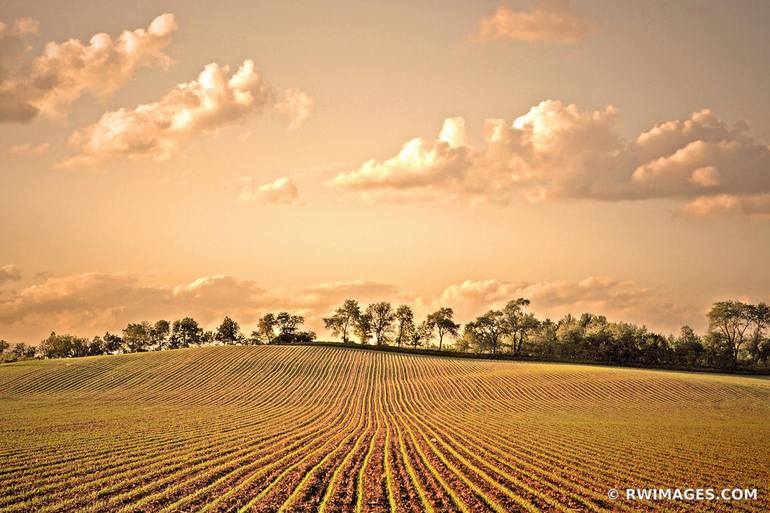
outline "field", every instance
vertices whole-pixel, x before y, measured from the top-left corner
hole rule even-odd
[[[433,512],[456,511],[768,511],[770,507],[770,383],[768,379],[559,364],[484,361],[385,353],[331,347],[229,346],[51,361],[23,362],[0,366],[0,511],[166,511],[364,511]],[[758,501],[662,502],[609,500],[609,488],[759,488]]]

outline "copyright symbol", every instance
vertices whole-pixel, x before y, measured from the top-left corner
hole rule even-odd
[[[619,493],[617,489],[610,489],[607,493],[609,499],[614,500],[618,499],[619,495]]]

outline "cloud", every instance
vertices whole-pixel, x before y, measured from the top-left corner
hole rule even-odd
[[[272,182],[255,187],[253,178],[249,177],[242,177],[239,181],[241,188],[238,198],[238,202],[247,203],[293,204],[299,201],[299,195],[298,190],[295,184],[290,178],[282,177],[277,179]]]
[[[152,21],[147,29],[126,30],[116,39],[105,33],[96,34],[86,44],[77,39],[47,43],[41,55],[29,60],[22,40],[27,35],[37,33],[39,23],[27,18],[16,20],[12,26],[0,24],[0,122],[28,122],[40,115],[51,117],[62,117],[72,103],[84,94],[102,98],[108,96],[126,83],[139,68],[151,66],[167,67],[171,62],[169,57],[163,52],[177,26],[174,14],[163,14]]]
[[[38,156],[46,154],[48,151],[50,146],[48,142],[46,142],[36,145],[34,145],[27,143],[16,145],[12,145],[9,149],[9,153],[13,155],[22,156]]]
[[[577,281],[557,281],[512,283],[492,279],[477,281],[469,280],[449,286],[436,296],[418,299],[419,308],[426,311],[443,306],[452,306],[455,310],[457,318],[466,322],[492,308],[501,309],[509,300],[519,297],[531,299],[531,309],[540,317],[548,317],[556,320],[569,313],[576,315],[588,312],[607,316],[610,320],[632,322],[649,326],[654,329],[673,331],[700,315],[698,308],[675,304],[668,300],[663,293],[640,286],[632,282],[605,277],[590,277]]]
[[[756,140],[749,132],[749,124],[743,121],[729,125],[707,109],[693,113],[688,119],[660,123],[627,143],[613,127],[617,109],[611,105],[601,110],[581,111],[577,106],[547,99],[510,122],[500,119],[487,119],[484,124],[484,147],[469,145],[464,119],[458,117],[446,119],[437,140],[416,138],[405,143],[397,155],[383,161],[369,160],[353,171],[338,174],[328,183],[333,188],[359,194],[368,199],[426,199],[506,202],[518,194],[531,201],[577,198],[607,201],[655,199],[673,199],[685,203],[696,200],[693,207],[684,207],[684,212],[701,212],[697,205],[725,203],[725,195],[734,196],[740,214],[757,215],[767,211],[765,196],[770,192],[770,147]]]
[[[377,301],[412,304],[419,320],[435,309],[445,306],[454,307],[457,321],[465,323],[491,308],[500,308],[512,298],[526,297],[532,300],[531,309],[540,317],[560,318],[567,313],[578,315],[585,312],[607,315],[611,320],[631,321],[657,329],[676,331],[683,323],[702,320],[705,310],[670,301],[662,291],[646,288],[631,282],[602,277],[591,277],[577,281],[525,282],[516,283],[496,280],[466,281],[451,285],[433,295],[419,296],[403,292],[391,284],[362,280],[328,282],[302,288],[264,288],[254,281],[221,274],[206,275],[178,285],[158,284],[162,276],[130,273],[85,273],[59,277],[40,275],[38,283],[0,295],[0,332],[6,337],[22,338],[31,343],[43,337],[52,330],[86,336],[122,329],[127,323],[165,318],[171,320],[190,315],[208,328],[213,328],[227,314],[240,323],[244,331],[250,331],[264,312],[290,311],[306,316],[306,328],[315,330],[323,337],[327,336],[323,326],[323,319],[347,298],[356,298],[362,306]],[[14,281],[20,278],[20,272],[13,266],[0,267],[0,276],[7,272]]]
[[[308,328],[319,330],[323,328],[322,318],[347,297],[355,297],[365,301],[394,298],[398,294],[394,286],[369,281],[331,282],[300,289],[262,288],[255,281],[245,280],[222,274],[208,275],[174,286],[156,284],[158,276],[129,273],[85,273],[59,277],[41,276],[40,282],[0,297],[0,332],[7,336],[26,337],[31,343],[53,330],[85,336],[99,334],[106,330],[116,331],[122,329],[127,323],[164,318],[172,320],[189,314],[205,326],[212,327],[227,314],[241,323],[244,330],[251,330],[258,317],[268,311],[286,310],[306,315]],[[20,279],[21,273],[14,265],[0,266],[0,281]]]
[[[289,129],[295,129],[300,127],[309,116],[313,109],[314,105],[313,99],[306,93],[297,89],[288,89],[284,94],[284,98],[275,105],[276,111],[289,119]]]
[[[568,0],[537,1],[529,10],[516,10],[504,5],[498,6],[494,13],[480,20],[474,38],[481,41],[545,42],[559,44],[574,44],[580,42],[594,30],[593,25],[575,13],[572,9]]]
[[[740,196],[725,194],[720,194],[713,196],[700,196],[687,203],[682,209],[684,213],[696,217],[711,217],[744,216],[760,219],[770,219],[770,193]]]
[[[276,106],[275,95],[257,71],[253,60],[245,60],[232,75],[229,66],[222,66],[216,63],[208,64],[195,80],[179,84],[157,102],[140,105],[133,109],[121,109],[104,113],[99,121],[72,135],[68,143],[78,154],[58,165],[63,168],[92,167],[114,159],[149,159],[164,161],[177,154],[186,142],[198,134],[212,132],[226,125],[237,122],[248,116]],[[297,101],[288,107],[283,106],[281,112],[291,116],[292,123],[306,114],[307,104],[301,101]]]
[[[12,264],[8,264],[0,267],[0,285],[4,284],[5,282],[16,281],[20,280],[22,276],[20,269],[16,266]]]

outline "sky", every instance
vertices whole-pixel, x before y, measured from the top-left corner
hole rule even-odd
[[[120,330],[128,322],[193,315],[209,328],[229,314],[249,333],[261,313],[286,309],[303,314],[323,339],[322,318],[346,298],[412,304],[421,316],[440,306],[453,306],[460,323],[518,296],[530,297],[532,312],[552,319],[588,311],[669,333],[686,324],[703,330],[709,304],[725,298],[770,301],[770,128],[769,5],[765,2],[656,1],[302,2],[220,1],[215,8],[194,2],[43,2],[0,0],[0,339],[36,343],[52,330],[86,336]]]

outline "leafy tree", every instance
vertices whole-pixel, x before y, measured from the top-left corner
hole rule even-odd
[[[372,318],[370,312],[366,312],[359,315],[355,321],[354,328],[354,333],[358,337],[361,344],[367,344],[372,335],[373,328],[372,323]]]
[[[503,319],[506,325],[505,333],[511,337],[511,349],[514,354],[520,354],[524,344],[527,335],[538,327],[538,323],[533,314],[526,312],[526,308],[531,302],[525,298],[517,298],[507,303],[503,310]]]
[[[233,320],[228,316],[226,316],[216,331],[214,339],[224,344],[234,344],[242,339],[243,337],[241,333],[239,324]]]
[[[111,354],[116,353],[122,349],[123,345],[123,340],[120,336],[106,332],[103,338],[104,349],[104,353]]]
[[[433,339],[435,327],[425,319],[413,330],[410,342],[413,348],[415,349],[419,346],[428,344]]]
[[[371,319],[372,332],[374,336],[377,345],[382,345],[387,344],[394,328],[396,316],[391,304],[387,302],[379,302],[368,305],[366,313]]]
[[[324,318],[325,328],[331,330],[333,336],[342,338],[343,343],[349,343],[349,333],[354,330],[355,325],[361,314],[361,310],[357,301],[353,299],[346,299],[342,306],[336,309],[334,313],[329,318]]]
[[[182,318],[184,319],[174,321],[172,325],[169,347],[173,349],[178,348],[185,348],[194,345],[198,345],[202,342],[203,330],[195,320],[189,317]]]
[[[752,310],[749,305],[738,301],[721,301],[713,304],[711,309],[708,314],[709,324],[709,330],[720,334],[731,356],[733,369],[737,366],[738,355],[741,347],[745,340],[745,334],[752,324]]]
[[[467,324],[464,331],[464,337],[469,345],[477,352],[491,351],[494,355],[497,353],[503,338],[507,334],[510,328],[505,319],[502,311],[496,310],[491,310],[486,313],[475,320]]]
[[[155,347],[156,350],[162,350],[168,347],[169,341],[168,339],[170,334],[171,326],[168,320],[158,320],[152,327],[150,331],[151,344]]]
[[[434,326],[439,339],[439,350],[442,350],[443,346],[443,338],[447,335],[458,337],[460,325],[455,323],[453,320],[454,313],[452,308],[447,307],[443,307],[438,310],[427,317],[427,321]]]
[[[283,343],[290,343],[297,342],[296,336],[300,325],[304,323],[304,317],[299,315],[293,315],[287,312],[281,312],[275,316],[275,324],[278,331],[278,335],[275,339],[276,342]]]
[[[695,366],[699,365],[705,351],[702,339],[688,326],[683,326],[680,331],[680,335],[674,340],[673,347],[673,356],[674,360],[678,365]]]
[[[14,345],[12,352],[15,356],[20,359],[27,359],[34,358],[36,354],[37,349],[33,346],[29,346],[24,343],[18,343]]]
[[[78,356],[88,356],[88,340],[75,337],[71,335],[57,335],[54,331],[46,339],[41,342],[39,348],[40,354],[47,358],[64,358]],[[23,351],[17,343],[17,347],[20,355]]]
[[[146,351],[152,343],[152,328],[147,321],[140,323],[129,323],[125,329],[123,329],[123,341],[126,352],[133,353]]]
[[[414,314],[411,308],[407,305],[400,305],[395,312],[396,325],[395,336],[395,342],[398,347],[401,347],[402,343],[405,343],[411,340],[415,331]]]
[[[10,348],[10,344],[7,341],[0,339],[0,353],[4,353],[5,352]]]
[[[87,350],[89,356],[93,356],[105,354],[105,344],[103,338],[98,336],[95,336],[89,341]]]
[[[747,306],[748,311],[747,314],[752,325],[753,333],[747,348],[752,360],[752,364],[756,365],[763,355],[763,345],[766,345],[765,331],[770,323],[770,307],[764,303],[758,303],[760,304]]]
[[[267,344],[271,344],[275,337],[276,320],[274,314],[270,313],[267,313],[258,320],[258,327],[255,333],[258,340],[262,340]]]

